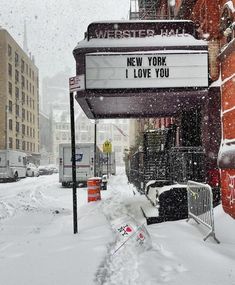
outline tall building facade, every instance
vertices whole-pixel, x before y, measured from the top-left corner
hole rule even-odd
[[[32,159],[30,161],[39,162],[39,86],[38,69],[34,63],[33,59],[29,57],[5,29],[0,29],[0,149],[7,149],[20,150],[26,152]]]

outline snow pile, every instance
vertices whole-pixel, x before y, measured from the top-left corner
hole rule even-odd
[[[108,191],[101,191],[102,201],[87,203],[87,188],[77,188],[78,206],[78,235],[73,235],[72,194],[72,188],[62,188],[58,181],[58,175],[54,175],[35,178],[28,178],[15,183],[0,184],[0,284],[9,285],[53,285],[75,285],[79,284],[94,285],[153,285],[157,284],[182,285],[214,285],[218,284],[229,285],[235,284],[235,220],[225,214],[220,206],[214,209],[215,219],[215,234],[222,243],[218,244],[211,238],[204,242],[205,228],[190,220],[187,224],[186,220],[154,224],[146,227],[145,220],[140,209],[143,204],[152,206],[145,196],[137,193],[132,185],[127,184],[127,180],[123,172],[110,178],[108,184]]]

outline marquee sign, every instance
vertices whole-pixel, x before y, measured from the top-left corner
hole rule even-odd
[[[109,89],[144,88],[171,88],[208,87],[208,51],[176,51],[139,52],[131,53],[96,53],[86,54],[86,68],[85,72],[86,84],[86,89]]]
[[[195,24],[191,21],[176,20],[172,21],[145,21],[111,22],[97,22],[91,23],[88,27],[87,33],[87,37],[88,41],[95,38],[98,39],[110,39],[135,38],[139,38],[150,37],[158,35],[165,36],[184,36],[191,35],[196,37]]]

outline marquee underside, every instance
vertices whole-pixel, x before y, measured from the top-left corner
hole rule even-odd
[[[127,118],[154,117],[172,116],[183,110],[188,110],[202,104],[205,99],[209,89],[201,89],[203,90],[181,91],[160,91],[148,92],[125,94],[125,92],[115,93],[106,93],[103,91],[100,95],[96,93],[91,93],[87,94],[87,92],[77,94],[76,99],[89,119]]]

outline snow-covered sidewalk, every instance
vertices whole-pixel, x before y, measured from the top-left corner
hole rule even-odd
[[[117,285],[143,285],[167,284],[182,285],[213,285],[217,284],[230,285],[235,284],[235,221],[225,214],[219,205],[215,210],[215,219],[216,235],[221,242],[218,246],[211,238],[203,242],[204,229],[191,220],[188,224],[185,220],[145,226],[145,220],[140,209],[140,205],[149,203],[143,195],[134,195],[132,185],[128,185],[123,169],[118,175],[110,177],[107,191],[102,191],[102,200],[98,202],[87,203],[87,192],[85,188],[78,188],[78,235],[73,235],[72,200],[72,194],[71,189],[65,189],[60,186],[57,175],[27,178],[16,183],[0,184],[0,284],[7,285],[71,285],[75,284],[88,285]]]

